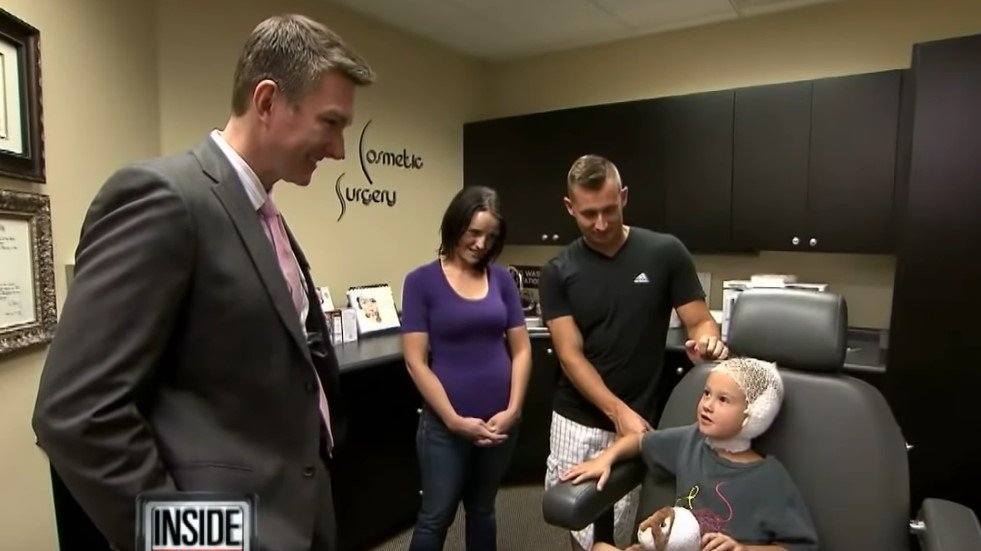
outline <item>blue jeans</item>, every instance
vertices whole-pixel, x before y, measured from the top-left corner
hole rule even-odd
[[[496,536],[495,499],[501,481],[509,465],[517,440],[517,424],[511,429],[508,439],[502,444],[486,447],[475,446],[473,442],[450,431],[438,416],[428,408],[424,408],[420,418],[416,439],[422,479],[422,502],[408,551],[442,551],[447,531],[455,516],[461,497],[466,515],[466,551],[493,551],[497,549]]]

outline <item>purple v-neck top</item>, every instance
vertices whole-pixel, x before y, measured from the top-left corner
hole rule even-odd
[[[506,337],[506,330],[525,324],[516,285],[505,268],[495,264],[488,265],[488,292],[484,298],[471,300],[462,297],[451,287],[438,260],[420,267],[406,275],[402,296],[402,333],[427,332],[430,354],[430,367],[443,386],[456,412],[461,416],[487,419],[506,408],[510,400],[511,360]]]

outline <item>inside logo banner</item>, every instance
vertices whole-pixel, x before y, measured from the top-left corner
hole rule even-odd
[[[142,493],[137,499],[136,550],[144,551],[258,551],[257,509],[258,499],[254,494],[203,492]]]

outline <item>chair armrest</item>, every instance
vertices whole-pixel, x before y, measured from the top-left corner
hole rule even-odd
[[[597,492],[595,479],[575,485],[571,483],[559,483],[545,491],[542,504],[544,518],[547,523],[571,530],[580,530],[592,523],[604,511],[642,482],[646,471],[644,464],[639,458],[615,465],[603,490]]]
[[[923,551],[969,551],[981,549],[981,526],[973,511],[965,506],[946,500],[928,498],[923,501],[918,517],[926,526],[916,531]]]

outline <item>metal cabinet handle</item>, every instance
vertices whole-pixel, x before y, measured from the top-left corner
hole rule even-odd
[[[809,241],[809,245],[812,247],[814,247],[816,246],[818,242],[816,238],[811,238]]]
[[[684,373],[684,369],[683,367],[679,367],[675,370],[678,375],[682,375]]]
[[[548,355],[553,355],[554,352],[552,348],[548,348],[547,347],[546,352]]]
[[[541,239],[543,242],[547,242],[548,240],[548,235],[546,234],[542,234]]]
[[[800,244],[800,240],[799,237],[795,236],[796,237],[793,237],[791,241],[794,246],[796,246]]]
[[[552,237],[552,241],[554,242],[558,241],[559,237],[559,235],[557,234],[553,234]]]

